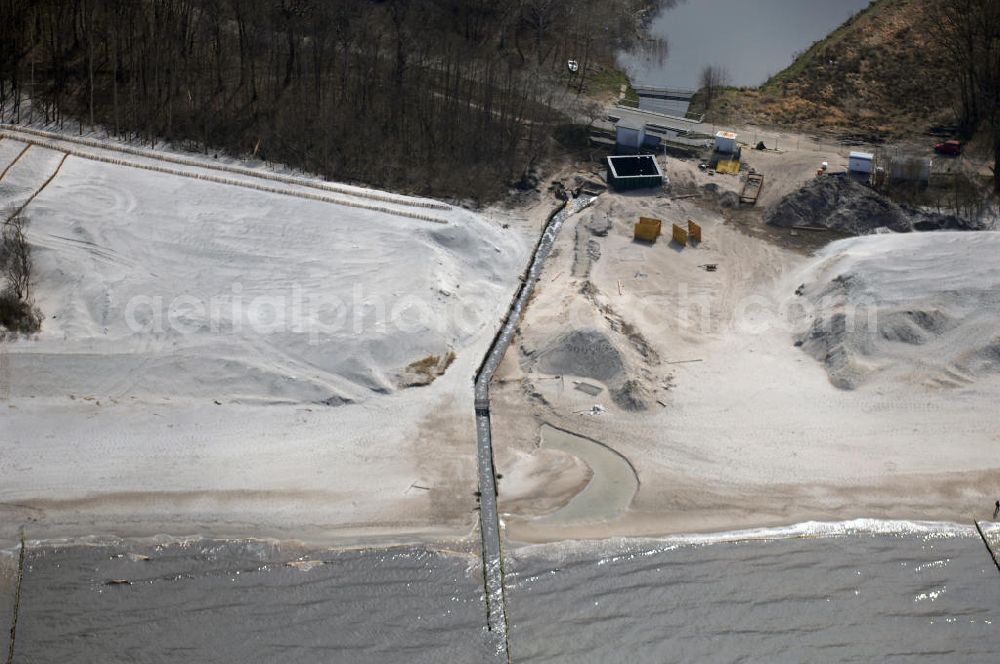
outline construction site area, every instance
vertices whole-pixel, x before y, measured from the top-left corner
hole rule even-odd
[[[9,551],[26,530],[43,542],[103,533],[136,540],[176,533],[225,538],[267,538],[352,547],[431,543],[474,561],[464,576],[476,590],[464,613],[490,653],[504,660],[524,623],[509,618],[525,599],[516,570],[533,546],[873,519],[960,521],[1000,493],[1000,482],[983,461],[998,442],[1000,415],[993,406],[1000,383],[1000,274],[995,219],[897,201],[878,180],[880,158],[850,146],[798,135],[721,130],[690,152],[648,149],[643,129],[584,168],[576,161],[509,204],[473,211],[448,203],[324,181],[258,164],[150,150],[29,127],[3,126],[0,191],[12,218],[22,214],[37,252],[35,299],[46,320],[40,332],[8,337],[0,348],[0,396],[6,405],[1,455],[14,470],[2,493],[0,537]],[[131,558],[110,557],[114,575],[86,588],[130,587],[160,549]],[[286,563],[308,574],[317,561],[298,559]]]
[[[993,662],[997,648],[995,575],[1000,569],[1000,262],[1000,3],[903,0],[765,2],[280,2],[249,0],[133,3],[8,3],[0,73],[0,607],[7,662],[52,661],[303,662],[643,662],[922,661]]]
[[[496,373],[492,396],[493,442],[499,481],[499,509],[510,539],[525,542],[702,531],[862,516],[956,519],[1000,490],[998,479],[982,471],[982,458],[996,442],[1000,421],[989,406],[1000,382],[1000,340],[995,335],[1000,305],[994,296],[1000,275],[988,257],[1000,244],[988,216],[972,222],[950,211],[898,204],[877,186],[875,164],[857,173],[858,147],[796,134],[769,133],[753,128],[702,135],[702,146],[682,151],[654,139],[634,122],[620,127],[606,168],[566,175],[581,190],[607,189],[589,208],[565,222],[510,350]],[[641,186],[620,177],[624,171],[647,178]]]

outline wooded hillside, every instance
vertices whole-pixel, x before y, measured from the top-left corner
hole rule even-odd
[[[1000,193],[1000,3],[996,0],[878,0],[798,57],[792,66],[773,77],[759,89],[730,89],[719,97],[710,115],[719,121],[793,126],[804,129],[824,128],[874,141],[928,132],[980,143],[993,162],[993,189]]]
[[[717,105],[717,114],[769,123],[803,127],[848,129],[867,134],[896,135],[937,124],[954,122],[954,98],[958,93],[958,86],[949,72],[941,32],[935,26],[931,8],[935,0],[883,0],[875,3],[800,55],[790,67],[774,76],[758,90],[731,90]]]
[[[502,190],[543,157],[554,120],[553,99],[573,84],[565,61],[578,59],[583,76],[635,33],[635,22],[647,0],[583,1],[539,0],[61,0],[0,0],[0,23],[5,31],[0,54],[0,113],[5,121],[77,122],[106,127],[116,135],[130,139],[188,141],[211,150],[250,153],[335,178],[436,195],[488,197]]]

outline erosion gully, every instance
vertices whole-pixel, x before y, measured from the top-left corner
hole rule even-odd
[[[507,313],[503,324],[494,339],[475,377],[475,402],[480,504],[480,522],[485,592],[489,629],[493,637],[497,656],[511,662],[509,646],[504,583],[504,573],[500,526],[497,505],[497,487],[492,444],[489,387],[492,379],[515,333],[527,304],[563,223],[569,216],[589,206],[596,197],[579,197],[568,201],[551,214],[537,244],[526,273]]]

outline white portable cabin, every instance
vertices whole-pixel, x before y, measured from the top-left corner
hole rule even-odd
[[[616,151],[620,154],[638,154],[645,140],[645,125],[625,120],[621,120],[616,125]]]
[[[719,153],[730,154],[735,153],[737,148],[737,134],[733,132],[724,131],[720,131],[716,133],[715,142],[715,151]]]
[[[873,170],[874,158],[874,154],[855,151],[849,153],[849,163],[848,170],[853,173],[866,174],[871,174]]]

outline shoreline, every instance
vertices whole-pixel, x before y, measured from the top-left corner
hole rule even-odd
[[[966,512],[1000,489],[994,473],[967,465],[971,456],[949,472],[922,475],[910,467],[905,475],[893,476],[898,470],[863,471],[839,457],[838,474],[821,483],[784,484],[765,478],[756,483],[731,478],[725,462],[699,467],[691,464],[703,450],[693,447],[714,442],[707,429],[693,429],[688,439],[676,444],[680,455],[646,470],[647,451],[635,446],[635,439],[650,434],[643,429],[619,438],[597,429],[607,417],[571,427],[575,435],[590,437],[639,467],[638,477],[646,491],[621,514],[611,520],[563,524],[535,523],[545,517],[529,512],[521,517],[504,515],[503,498],[512,494],[501,486],[501,519],[505,521],[505,543],[510,549],[573,542],[631,540],[724,533],[762,528],[779,530],[821,519],[837,522],[908,517],[917,523],[927,520],[958,525],[972,518]],[[405,495],[408,482],[436,474],[420,465],[428,462],[427,450],[413,448],[419,473],[408,467],[395,479],[403,496],[389,504],[378,503],[367,512],[347,503],[365,498],[349,492],[337,495],[325,479],[306,489],[297,474],[271,488],[273,469],[250,479],[255,489],[242,489],[243,499],[209,483],[213,473],[206,471],[183,486],[173,483],[168,490],[143,492],[143,479],[123,474],[133,486],[116,484],[117,491],[81,495],[54,501],[13,496],[12,504],[0,504],[0,513],[6,517],[41,509],[43,520],[48,506],[58,517],[42,527],[42,539],[32,538],[30,523],[26,533],[33,543],[94,541],[93,536],[71,537],[81,531],[116,532],[108,537],[127,540],[156,539],[159,532],[186,533],[167,540],[274,541],[297,547],[332,547],[340,551],[403,546],[440,546],[475,552],[478,540],[475,515],[464,481],[443,487],[426,513],[413,515],[412,509],[418,498]],[[803,259],[757,238],[744,235],[738,225],[720,219],[695,202],[664,201],[665,212],[680,219],[690,215],[700,217],[710,238],[704,253],[713,260],[720,255],[727,269],[747,275],[739,283],[741,290],[756,294],[755,284],[792,279]],[[477,350],[493,332],[482,331],[448,374],[420,395],[440,397],[442,403],[458,394],[464,398],[450,410],[436,414],[437,419],[422,412],[415,418],[421,431],[439,438],[444,417],[453,428],[452,440],[463,460],[472,457],[470,396],[466,377],[480,362]],[[562,309],[548,302],[576,293],[568,287],[573,269],[575,232],[582,222],[575,218],[554,246],[561,250],[545,266],[542,289],[527,312],[518,344],[536,327],[548,334],[550,321],[539,327],[532,319],[540,314],[562,320]],[[643,283],[636,278],[615,301],[613,283],[628,262],[626,252],[634,250],[628,237],[612,235],[605,242],[605,260],[594,264],[588,279],[600,286],[615,305],[642,294]],[[510,223],[524,245],[530,244],[553,201],[545,195],[527,197],[508,208],[493,207],[480,212],[493,225]],[[416,401],[400,393],[383,401],[357,404],[311,416],[311,428],[324,431],[347,420],[369,427],[371,415],[387,414],[403,402]],[[512,400],[497,411],[496,394],[505,392],[505,378],[521,378],[517,370],[494,381],[494,412],[500,423],[498,438],[514,452],[534,440],[534,430],[510,445],[510,438],[519,436],[518,419],[530,411]],[[705,259],[691,252],[681,255],[659,254],[662,267],[648,258],[644,264],[659,268],[664,275],[683,277],[698,285],[702,273],[683,269]],[[666,358],[668,349],[680,357],[702,354],[728,338],[691,341],[679,338],[659,351]],[[535,482],[523,496],[538,503],[561,504],[551,513],[565,507],[579,492],[546,494],[546,482]],[[669,392],[669,399],[677,399],[689,385],[698,387],[708,362],[679,372],[680,387]],[[640,212],[639,203],[628,197],[614,197],[608,214],[622,219]],[[218,411],[206,402],[199,410],[211,411],[213,423],[221,419],[218,413],[244,421],[255,407],[238,405]],[[228,456],[216,462],[217,468],[245,461],[247,439],[232,439]],[[672,174],[698,186],[704,178],[691,164],[671,161]],[[42,411],[64,398],[49,395],[48,400],[14,402],[21,412]],[[172,406],[156,403],[159,411],[183,409],[168,425],[181,424],[190,416],[190,402]],[[266,420],[273,422],[276,414],[289,418],[304,405],[276,406],[266,411]],[[779,185],[773,177],[766,195],[772,198],[796,184],[789,175]],[[810,142],[793,163],[811,163],[819,149]],[[311,464],[316,462],[314,449],[300,440],[294,445]],[[0,549],[15,539],[14,527],[0,527]],[[554,426],[566,427],[568,420],[539,409]],[[824,472],[830,468],[823,456],[807,467]],[[516,350],[510,349],[500,367],[517,363]],[[74,409],[87,409],[87,422],[100,421],[101,415],[90,415],[90,406],[74,405]],[[142,468],[145,478],[162,476],[162,470]],[[819,376],[822,368],[806,363],[806,371]],[[497,463],[509,484],[513,479],[503,463]],[[587,323],[594,314],[571,310]],[[415,432],[401,430],[400,441],[412,439]],[[776,160],[772,154],[754,155],[756,160]],[[921,487],[918,499],[912,498],[913,486]],[[371,495],[385,494],[385,477],[381,487]],[[732,374],[725,358],[717,363]],[[80,511],[88,505],[97,509],[93,514]],[[788,459],[775,456],[774,463],[784,465]],[[707,288],[720,289],[714,281],[705,281]],[[721,304],[732,304],[732,295],[726,295]],[[162,435],[172,441],[180,432]],[[291,519],[284,516],[292,509],[298,514]],[[176,509],[177,504],[187,504],[191,510]],[[732,450],[721,450],[723,462]],[[930,455],[923,465],[937,463]],[[154,509],[141,510],[143,501]],[[226,504],[236,504],[238,509],[225,509]],[[386,456],[397,449],[387,445]],[[539,387],[547,397],[551,388]],[[445,513],[433,513],[446,504]],[[553,172],[552,180],[566,175]],[[755,460],[758,465],[768,460],[763,457]],[[371,526],[358,525],[367,518]],[[635,353],[625,345],[623,353]],[[149,410],[153,404],[138,403]],[[414,521],[405,525],[407,515]]]
[[[580,537],[531,541],[508,538],[506,549],[517,557],[530,556],[558,549],[561,555],[576,555],[605,551],[620,551],[640,547],[705,545],[815,538],[832,538],[856,535],[893,535],[916,534],[945,537],[977,537],[975,524],[944,520],[857,517],[840,520],[806,520],[778,525],[754,525],[744,524],[702,531],[680,530],[640,535],[613,535],[606,537],[586,536],[582,531]],[[479,560],[477,535],[454,539],[431,537],[405,540],[353,541],[285,539],[270,537],[223,537],[208,535],[173,536],[160,534],[155,536],[89,536],[43,539],[25,538],[28,549],[39,549],[119,547],[128,548],[163,546],[195,546],[202,543],[243,543],[274,547],[287,553],[287,562],[309,562],[318,553],[376,552],[416,548],[440,555]],[[0,559],[16,559],[20,545],[0,547]],[[981,520],[985,531],[991,533],[1000,528],[1000,522]]]
[[[991,522],[991,514],[961,519],[959,514],[944,512],[932,515],[916,512],[904,513],[885,511],[844,511],[838,514],[833,509],[820,514],[806,511],[797,512],[790,518],[761,516],[742,519],[730,519],[710,514],[692,514],[671,519],[662,517],[640,518],[616,528],[614,524],[581,524],[556,527],[544,526],[544,531],[559,531],[557,536],[546,536],[530,525],[520,524],[508,530],[508,544],[514,548],[555,545],[576,542],[631,541],[674,539],[708,539],[724,541],[743,538],[744,533],[771,533],[764,539],[782,539],[790,537],[806,526],[815,526],[822,529],[835,525],[856,524],[909,524],[917,526],[932,524],[945,530],[960,529],[975,533],[973,521]]]

